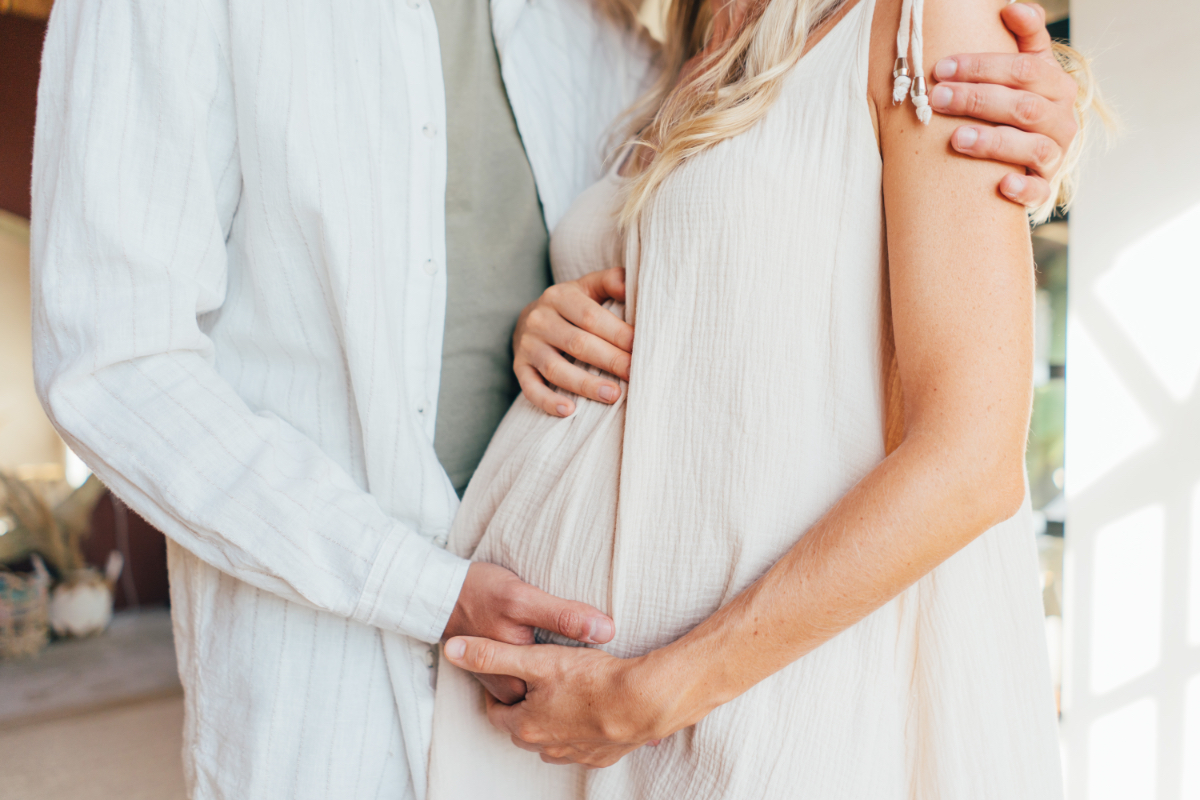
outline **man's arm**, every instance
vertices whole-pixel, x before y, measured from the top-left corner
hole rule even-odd
[[[388,513],[312,440],[276,416],[253,412],[214,368],[213,346],[196,319],[221,307],[226,286],[226,239],[241,192],[232,82],[225,59],[229,50],[204,1],[188,5],[117,0],[105,3],[61,3],[53,12],[44,52],[35,148],[32,270],[35,368],[39,394],[48,415],[73,449],[130,505],[190,552],[229,575],[292,601],[429,642],[437,641],[454,611],[464,622],[455,631],[475,630],[505,641],[520,640],[528,626],[546,627],[577,639],[611,621],[593,608],[548,597],[503,571],[473,569]]]
[[[47,413],[66,440],[106,484],[169,537],[221,571],[286,599],[430,642],[438,640],[465,577],[468,566],[390,515],[310,439],[280,418],[251,410],[214,367],[213,346],[196,319],[221,307],[227,281],[226,240],[241,187],[228,48],[208,2],[185,5],[123,1],[104,3],[64,3],[53,10],[44,51],[35,144],[32,235],[34,361],[38,391]]]

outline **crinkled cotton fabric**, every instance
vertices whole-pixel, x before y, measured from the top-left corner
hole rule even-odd
[[[628,312],[636,327],[631,376],[621,402],[608,406],[581,399],[572,418],[551,418],[519,398],[502,424],[466,493],[448,545],[453,552],[503,565],[549,592],[593,604],[614,616],[617,637],[603,648],[620,657],[637,656],[679,638],[749,586],[884,457],[883,291],[886,259],[881,162],[866,95],[873,0],[863,0],[795,66],[775,104],[758,126],[687,161],[662,184],[625,252],[632,292]],[[1057,800],[1061,794],[1058,748],[1029,502],[1015,516],[988,531],[881,609],[693,725],[600,771],[548,765],[488,726],[479,684],[449,664],[441,667],[435,709],[430,800],[483,796],[498,800],[719,800],[723,798],[877,800],[952,798]],[[551,259],[560,281],[588,271],[617,235],[612,215],[620,194],[609,178],[580,197],[554,234]]]

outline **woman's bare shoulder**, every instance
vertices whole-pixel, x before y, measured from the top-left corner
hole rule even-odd
[[[922,43],[922,71],[931,90],[933,68],[939,59],[953,54],[977,52],[990,53],[1017,52],[1016,41],[1004,25],[1000,13],[1009,0],[924,0],[920,31]],[[897,53],[897,34],[901,24],[902,10],[905,0],[877,0],[872,25],[868,92],[881,116],[885,109],[892,108],[893,70],[897,57],[903,55],[908,57],[912,78],[916,77],[913,51],[903,54]],[[912,115],[911,99],[901,105]]]

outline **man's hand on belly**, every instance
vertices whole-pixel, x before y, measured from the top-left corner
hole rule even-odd
[[[589,605],[554,597],[521,580],[512,572],[497,565],[479,562],[470,565],[466,580],[442,637],[443,642],[454,636],[475,636],[515,645],[530,645],[534,643],[534,628],[542,628],[584,643],[601,644],[611,641],[616,631],[611,618]],[[518,702],[525,696],[526,686],[523,680],[512,676],[475,674],[483,685],[496,699],[507,704]]]

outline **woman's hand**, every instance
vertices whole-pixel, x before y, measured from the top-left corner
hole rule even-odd
[[[443,651],[452,664],[477,674],[500,674],[521,677],[529,688],[522,702],[505,706],[489,694],[487,712],[493,726],[510,736],[517,747],[540,754],[543,761],[554,764],[578,764],[590,767],[606,767],[615,763],[626,754],[684,726],[670,722],[674,715],[667,711],[672,705],[664,692],[653,689],[645,671],[645,659],[619,659],[597,649],[549,645],[515,646],[477,637],[456,637],[447,642]]]
[[[535,405],[553,416],[567,416],[574,411],[574,401],[552,390],[551,385],[603,403],[614,403],[620,396],[619,386],[614,382],[592,374],[567,360],[568,355],[627,381],[629,374],[634,329],[601,306],[606,299],[625,300],[625,271],[621,268],[612,268],[589,274],[578,280],[555,285],[546,290],[540,298],[525,308],[518,320],[513,339],[515,372],[525,396]]]
[[[1025,167],[1026,175],[1007,174],[1000,183],[1000,192],[1010,200],[1032,209],[1050,199],[1052,181],[1079,130],[1074,107],[1078,85],[1053,56],[1051,39],[1045,25],[1045,11],[1037,4],[1015,3],[1004,8],[1000,16],[1017,41],[1020,54],[961,54],[942,59],[934,66],[934,78],[938,82],[929,95],[930,105],[941,114],[974,118],[997,123],[1002,127],[964,125],[957,128],[951,136],[951,147],[965,155]]]
[[[465,581],[442,637],[448,639],[457,636],[483,636],[517,645],[533,645],[534,627],[538,627],[584,643],[602,644],[611,641],[615,633],[613,620],[595,608],[583,603],[558,598],[522,581],[511,571],[494,564],[475,562],[470,565]],[[525,695],[526,687],[519,678],[505,675],[477,675],[490,694],[507,703],[517,702]]]

